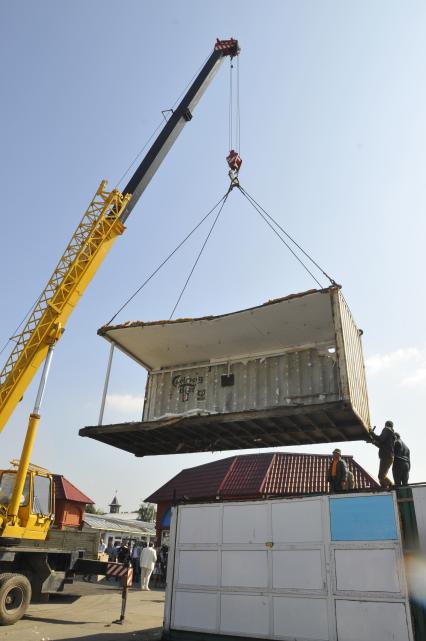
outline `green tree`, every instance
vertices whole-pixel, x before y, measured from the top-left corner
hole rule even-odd
[[[97,508],[95,504],[87,504],[85,510],[86,513],[90,514],[101,515],[105,513],[103,509]]]
[[[147,522],[151,522],[155,521],[156,513],[156,507],[154,504],[142,502],[138,510],[138,520]]]

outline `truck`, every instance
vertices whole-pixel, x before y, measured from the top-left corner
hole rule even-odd
[[[97,542],[86,540],[84,533],[78,532],[62,537],[51,528],[54,518],[54,487],[52,475],[48,470],[31,464],[30,459],[40,419],[40,410],[55,346],[62,335],[67,320],[117,237],[124,233],[126,221],[145,189],[186,123],[191,121],[194,108],[226,57],[234,58],[240,51],[238,41],[232,38],[227,40],[217,40],[211,54],[156,138],[122,192],[117,189],[108,192],[106,180],[101,182],[47,284],[29,315],[23,330],[12,338],[15,344],[0,374],[0,432],[31,382],[38,369],[43,366],[33,411],[29,417],[25,439],[17,469],[0,470],[0,625],[11,625],[23,617],[31,599],[63,589],[65,582],[77,574],[95,573],[99,574],[111,572],[111,564],[97,561]],[[234,149],[228,165],[235,172]]]

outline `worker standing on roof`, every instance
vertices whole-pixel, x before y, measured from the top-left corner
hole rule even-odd
[[[380,462],[378,478],[381,486],[387,488],[393,485],[387,474],[392,466],[394,459],[394,452],[395,436],[393,422],[388,419],[385,424],[385,425],[380,435],[376,436],[372,431],[370,432],[373,444],[379,448],[379,456]]]
[[[410,450],[401,439],[399,434],[395,432],[394,453],[394,457],[392,470],[395,486],[408,485],[408,480],[410,468]]]
[[[333,458],[329,470],[327,479],[330,484],[331,492],[337,492],[342,491],[347,478],[347,466],[345,462],[341,457],[341,450],[337,448],[333,452]]]

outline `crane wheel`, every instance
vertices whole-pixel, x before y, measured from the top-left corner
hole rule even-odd
[[[8,573],[0,574],[0,625],[11,625],[23,617],[27,609],[31,599],[31,584],[27,577],[22,574]]]

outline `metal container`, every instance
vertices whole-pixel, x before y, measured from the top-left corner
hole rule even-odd
[[[206,364],[184,369],[154,372],[149,375],[143,420],[150,421],[171,416],[193,413],[228,413],[295,405],[308,405],[318,402],[332,402],[340,399],[335,354],[329,354],[326,345],[319,347],[294,350],[275,355],[248,357],[243,360],[211,365]]]
[[[366,437],[370,421],[360,333],[338,286],[322,290],[314,290],[271,301],[261,306],[220,316],[147,323],[138,322],[101,328],[98,332],[149,371],[142,422],[114,427],[84,428],[80,433],[132,451],[137,455],[260,447],[361,439]]]

